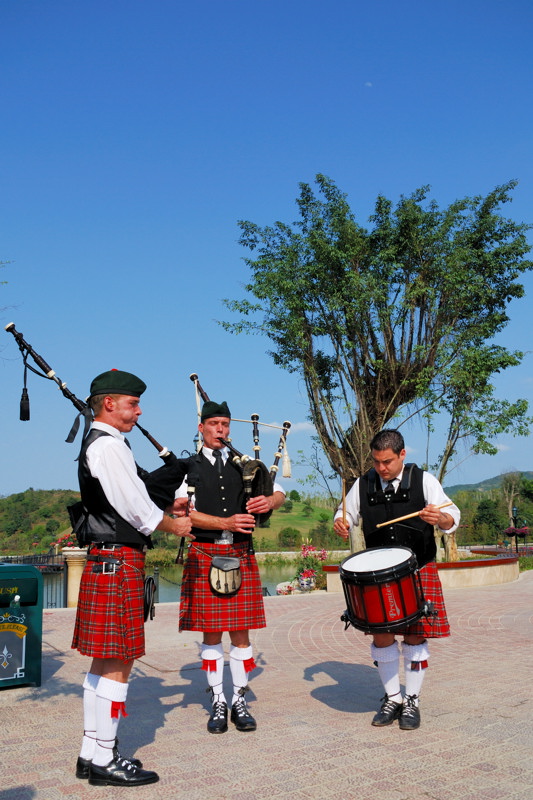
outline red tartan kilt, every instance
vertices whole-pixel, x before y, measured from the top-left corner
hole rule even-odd
[[[72,647],[84,655],[96,658],[115,658],[126,662],[141,657],[145,652],[144,623],[144,553],[128,547],[123,547],[114,551],[95,549],[90,550],[92,555],[101,554],[127,561],[115,574],[92,573],[92,568],[95,562],[87,562],[81,579]]]
[[[436,561],[431,561],[419,570],[423,592],[425,600],[433,604],[434,609],[437,613],[437,617],[422,617],[404,630],[395,631],[395,633],[424,636],[426,638],[436,638],[445,637],[450,635],[450,629],[447,617],[442,588],[439,576]]]
[[[250,556],[247,543],[240,543],[231,545],[197,544],[193,542],[190,548],[183,575],[180,604],[179,630],[195,630],[205,632],[247,630],[266,627],[261,580],[255,556]],[[213,592],[207,579],[212,556],[240,557],[242,581],[239,591],[233,597],[221,597]]]

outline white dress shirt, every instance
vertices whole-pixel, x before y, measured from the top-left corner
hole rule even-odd
[[[138,476],[134,457],[122,434],[114,427],[106,423],[94,421],[91,427],[111,435],[98,437],[88,448],[86,455],[88,468],[92,476],[98,479],[108,501],[118,514],[143,535],[151,535],[163,518],[163,513],[149,497],[145,484]]]
[[[434,505],[438,506],[444,503],[451,502],[445,493],[439,481],[431,474],[425,471],[423,473],[423,492],[426,505]],[[360,519],[360,507],[359,480],[358,478],[346,496],[346,514],[347,522],[350,528],[357,524]],[[447,513],[451,515],[454,521],[454,525],[447,530],[439,529],[448,534],[454,532],[458,527],[460,520],[460,511],[458,507],[453,504],[443,509],[443,513]],[[395,490],[399,487],[403,473],[403,470],[396,478],[392,480]],[[337,510],[334,519],[342,517],[342,503]],[[382,485],[383,490],[389,482],[380,478]]]

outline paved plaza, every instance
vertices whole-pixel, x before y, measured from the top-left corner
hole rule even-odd
[[[122,720],[119,732],[122,753],[136,756],[160,775],[160,783],[138,788],[93,787],[73,776],[82,733],[81,684],[90,661],[69,648],[75,612],[72,608],[44,611],[42,687],[10,687],[0,691],[1,749],[0,764],[0,800],[78,800],[132,796],[137,800],[315,800],[531,800],[533,796],[533,623],[533,571],[510,584],[444,591],[452,629],[452,638],[432,641],[431,659],[422,694],[422,727],[417,731],[401,731],[397,724],[381,730],[369,724],[383,694],[377,671],[370,662],[368,637],[339,621],[345,604],[341,594],[318,592],[307,595],[265,598],[268,627],[252,633],[258,668],[252,673],[250,707],[259,724],[256,733],[239,733],[231,723],[227,734],[213,736],[207,733],[208,703],[205,675],[199,667],[199,633],[177,634],[178,603],[157,605],[155,619],[147,624],[147,654],[133,670],[127,705],[130,716]]]

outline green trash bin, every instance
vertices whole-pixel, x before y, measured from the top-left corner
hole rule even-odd
[[[43,584],[43,577],[39,570],[32,565],[0,563],[0,689],[27,684],[41,686],[42,644]]]

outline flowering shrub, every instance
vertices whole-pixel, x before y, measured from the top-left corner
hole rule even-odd
[[[302,545],[300,553],[295,560],[296,571],[293,579],[277,584],[276,591],[277,595],[289,595],[295,593],[299,593],[302,589],[299,579],[307,581],[311,579],[313,581],[312,586],[306,588],[318,588],[323,589],[326,585],[326,577],[319,568],[322,562],[326,561],[328,557],[326,549],[318,550],[307,541]]]
[[[316,577],[319,565],[323,562],[327,560],[327,551],[323,549],[319,551],[307,541],[302,545],[300,555],[296,562],[296,570],[295,579]]]
[[[529,532],[529,527],[525,526],[521,528],[509,527],[503,532],[510,536],[526,537]]]
[[[59,547],[77,547],[78,545],[76,540],[72,532],[69,532],[60,537],[56,542],[52,542],[52,547],[56,546]]]

